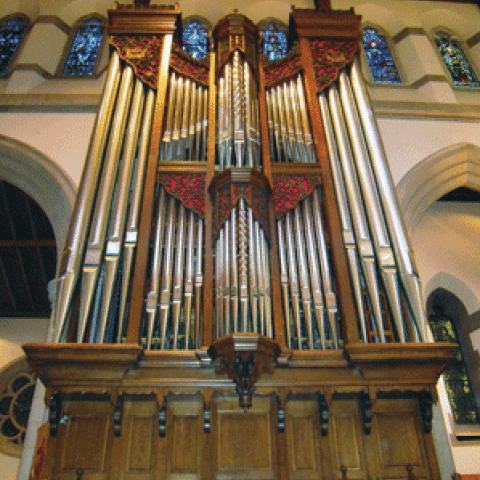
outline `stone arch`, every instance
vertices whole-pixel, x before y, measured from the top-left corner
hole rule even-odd
[[[430,279],[424,286],[424,298],[428,299],[436,291],[440,289],[446,290],[460,302],[465,308],[465,314],[472,314],[480,309],[480,302],[475,294],[466,284],[456,277],[445,272],[439,272]]]
[[[0,178],[20,188],[36,201],[46,214],[53,228],[59,252],[63,248],[66,238],[71,215],[73,210],[76,192],[72,182],[62,170],[47,157],[33,148],[19,141],[0,135]],[[57,255],[58,263],[61,255]]]
[[[428,208],[437,200],[452,190],[464,186],[480,192],[480,147],[469,143],[460,143],[443,149],[429,156],[417,164],[404,175],[397,186],[397,192],[404,215],[406,224],[412,236],[419,224],[420,220]]]

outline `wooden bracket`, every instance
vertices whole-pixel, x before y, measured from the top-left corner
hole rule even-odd
[[[363,426],[363,430],[366,435],[369,435],[371,431],[372,415],[372,404],[369,393],[362,391],[359,395],[359,404],[362,421]]]
[[[60,421],[62,406],[62,394],[59,392],[54,392],[50,399],[49,412],[50,434],[51,437],[56,437],[58,432],[58,428]]]
[[[121,433],[123,412],[124,394],[120,394],[114,404],[113,415],[113,425],[114,433],[115,437],[121,437]]]
[[[166,436],[166,432],[167,412],[167,401],[168,397],[166,395],[162,404],[159,411],[159,435],[162,439]]]
[[[417,399],[422,423],[422,428],[424,433],[429,434],[432,428],[433,406],[433,398],[431,392],[427,390],[422,390],[424,391],[419,392]]]
[[[279,433],[283,433],[285,429],[285,421],[286,413],[285,415],[284,401],[283,403],[279,395],[276,396],[277,404],[277,429]]]
[[[210,433],[211,429],[211,410],[210,403],[205,401],[204,406],[204,432],[206,433]]]
[[[322,393],[318,393],[317,398],[319,417],[321,430],[320,431],[322,437],[328,435],[329,415],[329,407],[325,395]]]

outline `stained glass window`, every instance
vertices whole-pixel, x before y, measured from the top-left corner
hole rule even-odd
[[[86,21],[80,26],[77,29],[66,60],[63,69],[62,74],[68,76],[90,76],[94,74],[94,70],[105,28],[101,20],[94,18]]]
[[[193,58],[201,61],[205,57],[207,50],[207,28],[198,20],[187,21],[183,27],[182,42],[183,46],[183,50]]]
[[[446,388],[451,406],[454,419],[456,424],[475,424],[480,422],[480,418],[471,383],[468,376],[467,369],[461,349],[459,348],[454,358],[444,372],[444,377]],[[442,308],[438,307],[433,307],[433,311],[429,316],[429,321],[435,341],[454,343],[458,344],[459,340],[454,323],[450,317],[444,314]]]
[[[373,81],[376,83],[389,83],[393,84],[401,82],[399,75],[392,56],[384,37],[380,36],[375,28],[366,28],[363,32],[363,45],[370,69]]]
[[[27,27],[27,20],[23,17],[16,17],[0,23],[0,76],[6,76],[11,61],[17,51]]]
[[[456,86],[469,87],[479,87],[480,84],[472,68],[459,43],[459,42],[452,40],[449,34],[442,32],[437,32],[435,40],[439,52]]]
[[[287,35],[284,29],[274,22],[271,22],[264,25],[260,30],[260,32],[263,37],[263,52],[271,62],[281,59],[287,52]]]

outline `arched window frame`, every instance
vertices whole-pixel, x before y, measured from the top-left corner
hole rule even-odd
[[[25,44],[25,40],[32,26],[30,19],[25,15],[21,13],[16,13],[4,17],[0,19],[0,25],[3,25],[9,21],[17,18],[21,18],[25,23],[25,30],[17,48],[13,55],[11,57],[5,75],[0,75],[0,79],[4,79],[8,78],[11,74],[15,64],[16,60],[17,60],[22,49]]]
[[[262,41],[262,52],[265,56],[264,43],[265,40],[261,32],[268,25],[273,23],[282,31],[286,34],[287,40],[288,42],[288,26],[283,22],[273,17],[269,17],[264,19],[257,23],[257,27]],[[284,54],[281,58],[283,58],[288,52],[288,44],[287,48]]]
[[[101,75],[102,71],[100,67],[101,63],[101,57],[106,49],[107,41],[107,22],[106,18],[98,14],[89,14],[78,19],[73,26],[65,45],[64,51],[57,70],[56,76],[64,78],[80,79],[97,78]],[[70,53],[71,48],[77,33],[78,29],[91,19],[95,19],[99,20],[104,28],[102,39],[98,51],[92,75],[67,75],[63,73],[65,65]]]
[[[362,26],[362,31],[361,48],[364,67],[364,75],[368,82],[376,86],[396,87],[398,86],[405,85],[405,79],[406,77],[401,67],[401,63],[398,58],[393,40],[392,40],[390,35],[381,27],[372,23],[368,23],[363,25]],[[399,82],[388,82],[376,81],[373,76],[369,61],[363,44],[363,37],[365,29],[375,29],[379,37],[381,37],[385,42],[392,58],[399,78]]]
[[[203,17],[196,15],[191,15],[193,16],[189,16],[182,20],[182,36],[181,43],[182,49],[188,56],[188,52],[185,52],[184,48],[183,37],[183,30],[187,24],[194,21],[201,24],[203,28],[207,29],[207,40],[205,56],[201,60],[206,57],[206,56],[208,52],[208,33],[212,31],[212,26],[210,22],[206,19]]]
[[[443,68],[446,73],[446,77],[453,88],[465,90],[470,90],[480,88],[480,79],[479,70],[469,55],[469,48],[465,42],[454,32],[448,28],[438,27],[431,34],[431,39],[433,46]],[[440,32],[450,36],[451,41],[458,43],[472,70],[479,84],[478,86],[458,85],[455,82],[450,71],[447,66],[443,57],[440,53],[436,41],[437,37]]]

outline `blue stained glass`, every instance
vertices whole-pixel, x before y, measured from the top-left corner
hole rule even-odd
[[[363,32],[363,45],[370,69],[373,80],[376,83],[401,83],[399,75],[392,56],[385,39],[380,36],[375,28],[366,28]]]
[[[207,50],[207,30],[201,22],[193,20],[194,21],[189,21],[184,25],[182,38],[183,50],[193,58],[201,61],[205,57]]]
[[[16,17],[0,24],[0,76],[6,76],[10,63],[18,48],[27,27],[27,23],[25,19],[21,17]]]
[[[80,26],[77,30],[64,66],[62,74],[68,76],[89,76],[94,74],[94,69],[105,28],[99,19],[90,19]]]
[[[287,51],[287,37],[286,32],[274,23],[272,22],[265,25],[260,32],[263,37],[263,52],[270,61],[275,61],[280,59],[286,55]]]
[[[435,41],[440,54],[456,86],[469,87],[479,87],[480,84],[474,72],[459,43],[455,41],[452,41],[450,35],[443,32],[438,32]]]

